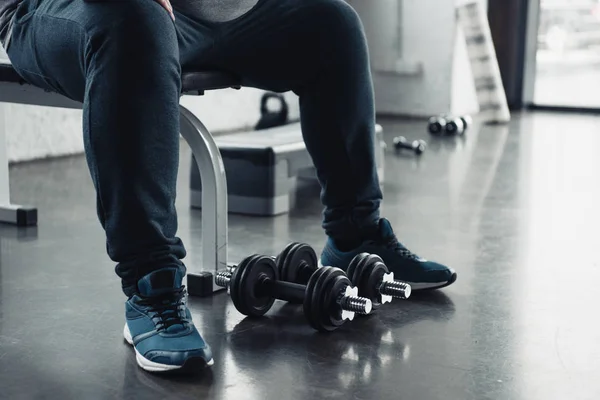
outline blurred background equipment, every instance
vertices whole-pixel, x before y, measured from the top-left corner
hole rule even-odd
[[[417,155],[421,155],[425,151],[426,147],[426,142],[422,140],[414,140],[411,142],[403,136],[398,136],[393,139],[394,147],[397,151],[402,150],[408,150],[412,151]]]
[[[495,49],[487,16],[481,0],[471,0],[465,2],[457,7],[457,16],[460,27],[464,33],[465,37],[467,52],[472,72],[479,107],[480,119],[485,122],[494,123],[506,123],[510,121],[510,113],[501,76]]]
[[[446,120],[445,130],[446,134],[451,135],[462,135],[466,130],[472,123],[472,120],[470,116],[458,116],[456,117],[451,117]]]
[[[440,115],[431,117],[428,122],[428,132],[433,135],[442,135],[445,131],[446,122],[447,114],[442,114]]]
[[[428,122],[428,132],[433,135],[437,136],[450,135],[448,136],[461,135],[472,125],[472,119],[469,115],[461,116],[454,116],[446,114],[442,114],[440,115],[431,117]]]
[[[289,108],[286,99],[282,94],[271,92],[267,92],[262,95],[260,107],[261,117],[256,126],[255,125],[255,130],[261,130],[288,124],[289,112]],[[269,104],[274,102],[270,100],[275,100],[278,104],[278,109],[273,111],[269,108]]]
[[[227,181],[228,203],[228,212],[237,214],[267,216],[286,214],[295,206],[295,191],[302,186],[318,185],[315,169],[303,139],[300,123],[297,122],[260,130],[251,130],[219,135],[214,139],[221,153]],[[192,154],[190,177],[190,195],[192,208],[202,208],[202,184],[197,166]],[[385,144],[382,125],[376,124],[375,129],[374,151],[379,181],[384,182],[384,154]]]

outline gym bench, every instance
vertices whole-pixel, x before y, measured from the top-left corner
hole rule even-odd
[[[198,168],[203,185],[202,202],[203,213],[202,218],[202,266],[204,270],[197,273],[191,271],[187,275],[187,285],[189,294],[193,296],[207,296],[223,288],[215,284],[214,277],[218,272],[227,270],[228,205],[226,176],[221,154],[211,134],[198,118],[184,106],[180,105],[180,126],[181,134],[190,147]],[[29,84],[22,79],[6,59],[0,58],[0,103],[9,103],[73,109],[81,109],[82,104],[71,100],[57,93],[46,91]],[[15,224],[19,226],[31,226],[37,224],[37,209],[10,204],[9,174],[4,117],[4,110],[0,104],[0,222]],[[241,89],[241,84],[238,78],[226,72],[210,70],[184,71],[182,78],[182,95],[203,95],[205,91],[229,88]]]

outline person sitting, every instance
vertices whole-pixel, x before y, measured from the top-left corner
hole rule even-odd
[[[86,159],[97,196],[97,215],[106,235],[107,254],[116,264],[126,301],[124,336],[135,348],[138,366],[153,372],[214,364],[211,349],[201,336],[186,305],[184,284],[186,251],[181,239],[177,237],[176,185],[179,162],[179,106],[182,70],[207,68],[226,71],[239,76],[244,86],[277,92],[294,91],[299,97],[302,134],[322,187],[321,200],[324,207],[322,226],[327,239],[321,257],[322,264],[346,269],[351,259],[360,252],[379,254],[397,279],[411,283],[413,290],[441,288],[455,282],[457,275],[452,268],[417,256],[399,242],[388,220],[380,216],[381,193],[374,155],[375,112],[374,95],[367,42],[361,20],[353,8],[341,0],[171,0],[0,0],[0,38],[16,71],[29,83],[83,103],[82,126]]]

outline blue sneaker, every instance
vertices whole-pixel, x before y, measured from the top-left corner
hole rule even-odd
[[[186,296],[185,287],[181,285],[184,276],[175,268],[166,268],[152,272],[138,281],[138,294],[133,295],[126,303],[126,323],[124,329],[125,340],[134,347],[138,365],[146,371],[155,372],[163,372],[183,369],[188,370],[213,365],[212,351],[200,335],[192,321],[192,317],[186,305]]]
[[[373,240],[364,241],[360,246],[353,250],[345,252],[338,249],[333,239],[329,238],[321,256],[321,264],[327,266],[334,266],[346,270],[351,260],[358,254],[364,252],[379,255],[390,271],[394,273],[394,279],[410,283],[412,290],[438,289],[449,285],[456,281],[457,275],[454,270],[441,264],[423,259],[411,252],[397,240],[390,223],[387,219],[381,218],[379,224],[378,236]]]

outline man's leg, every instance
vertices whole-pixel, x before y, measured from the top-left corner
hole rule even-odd
[[[115,270],[122,279],[123,290],[127,296],[125,337],[135,346],[139,365],[150,370],[176,369],[193,359],[205,364],[212,361],[211,352],[191,323],[191,317],[183,302],[184,295],[182,285],[185,268],[181,260],[186,255],[181,239],[176,237],[177,219],[175,208],[176,184],[179,156],[179,111],[180,81],[179,38],[174,24],[167,12],[154,1],[136,0],[109,2],[90,2],[82,0],[56,0],[50,1],[26,0],[19,9],[8,54],[16,69],[26,79],[37,86],[56,91],[83,103],[83,126],[85,150],[90,171],[97,193],[98,216],[106,232],[108,255],[119,264]]]
[[[306,145],[315,165],[322,188],[322,201],[325,207],[323,225],[329,239],[321,259],[323,264],[336,266],[345,269],[355,254],[364,251],[379,254],[398,278],[413,283],[415,289],[443,287],[457,279],[454,271],[443,265],[423,260],[413,254],[398,242],[388,221],[379,217],[379,208],[382,196],[378,181],[374,153],[374,139],[375,117],[373,89],[366,38],[359,17],[353,9],[342,0],[261,0],[255,9],[241,18],[225,25],[218,31],[216,60],[224,67],[242,75],[245,85],[277,91],[293,90],[300,97],[301,124]]]

